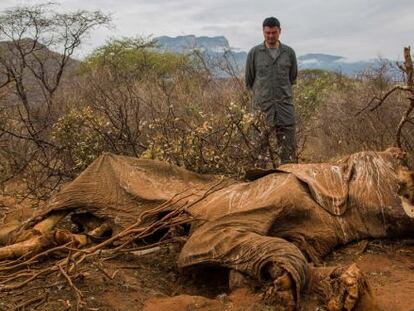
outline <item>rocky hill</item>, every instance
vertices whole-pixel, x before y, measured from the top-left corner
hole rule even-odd
[[[27,98],[31,105],[36,105],[44,101],[44,87],[41,82],[43,78],[46,84],[51,88],[55,85],[60,69],[60,65],[63,55],[51,50],[46,46],[37,42],[34,49],[32,39],[22,39],[18,45],[16,42],[4,41],[0,41],[0,85],[6,82],[8,73],[11,77],[15,76],[16,79],[21,79],[27,94]],[[60,81],[61,89],[68,85],[75,74],[79,66],[80,62],[74,59],[70,58],[67,62]],[[12,105],[19,101],[14,87],[4,87],[2,95],[0,98],[0,107]],[[26,54],[23,62],[21,54]]]
[[[172,37],[164,36],[155,38],[158,44],[159,50],[180,53],[189,53],[195,50],[201,51],[209,56],[222,57],[225,52],[231,54],[239,70],[243,71],[247,56],[247,52],[232,47],[224,36],[206,37],[207,36],[198,37],[194,35],[188,35],[184,36]],[[320,53],[312,53],[298,56],[299,69],[320,69],[340,72],[352,76],[371,66],[375,66],[375,60],[357,61],[349,61],[346,57],[342,56],[332,55]]]
[[[366,68],[371,66],[375,66],[375,60],[365,61],[349,61],[344,57],[340,56],[317,53],[311,53],[299,56],[298,57],[298,61],[300,69],[321,69],[325,70],[341,72],[348,75],[354,75],[360,72]]]

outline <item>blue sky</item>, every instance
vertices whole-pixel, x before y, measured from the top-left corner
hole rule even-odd
[[[103,28],[92,33],[82,48],[84,54],[102,44],[110,37],[129,36],[155,36],[166,35],[173,36],[190,34],[211,36],[224,35],[229,41],[231,46],[245,50],[262,41],[261,22],[265,17],[275,16],[280,19],[282,26],[281,40],[294,48],[298,55],[317,52],[344,56],[352,60],[385,57],[392,59],[401,59],[403,46],[414,45],[414,0],[408,0],[283,0],[226,0],[195,1],[191,0],[62,0],[57,2],[61,11],[84,9],[89,10],[100,10],[113,16],[113,27],[109,29]],[[0,0],[0,10],[22,4],[44,3],[45,1]]]

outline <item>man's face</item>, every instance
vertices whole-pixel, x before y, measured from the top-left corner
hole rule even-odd
[[[267,26],[263,27],[263,32],[264,38],[266,42],[269,46],[273,46],[277,44],[281,31],[282,30],[278,27],[270,27]]]

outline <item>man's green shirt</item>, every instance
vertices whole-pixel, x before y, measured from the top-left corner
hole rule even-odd
[[[284,44],[280,43],[279,48],[279,52],[276,58],[272,57],[270,52],[263,43],[252,48],[248,54],[246,63],[245,80],[247,88],[251,89],[253,93],[253,105],[257,107],[261,107],[261,103],[268,102],[288,104],[292,105],[292,85],[295,84],[297,76],[297,62],[294,50],[290,47]]]

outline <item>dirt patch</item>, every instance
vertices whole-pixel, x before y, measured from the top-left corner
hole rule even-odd
[[[328,265],[337,265],[348,264],[355,262],[358,266],[365,274],[370,284],[377,303],[383,310],[403,311],[414,310],[414,240],[407,241],[389,240],[375,240],[368,243],[366,249],[362,252],[355,249],[356,244],[340,249],[334,252],[326,259]]]

